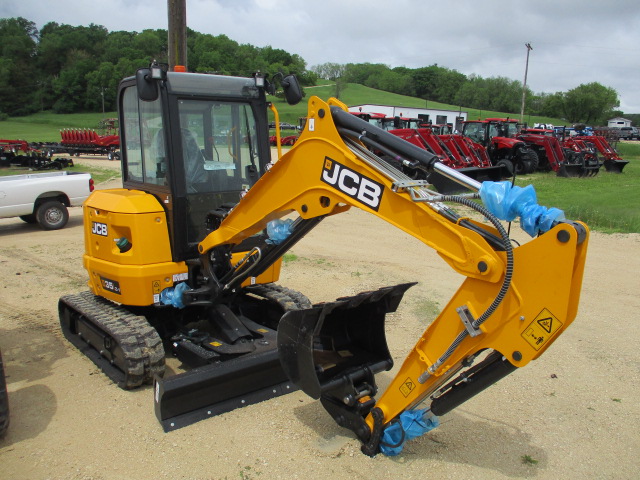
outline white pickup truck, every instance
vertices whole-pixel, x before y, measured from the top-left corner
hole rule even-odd
[[[55,230],[63,228],[67,223],[69,216],[67,207],[80,206],[94,189],[94,182],[89,173],[61,171],[38,173],[0,177],[0,218],[13,217],[19,217],[27,223],[38,223],[44,230]]]

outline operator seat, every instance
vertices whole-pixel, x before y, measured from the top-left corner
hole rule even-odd
[[[207,182],[208,176],[204,167],[205,163],[205,158],[197,143],[196,136],[188,129],[182,127],[181,131],[182,147],[184,159],[185,175],[186,183],[188,192],[193,193],[198,192],[196,185]]]

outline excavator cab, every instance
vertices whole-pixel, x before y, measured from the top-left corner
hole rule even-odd
[[[243,192],[247,191],[264,172],[271,159],[268,141],[265,90],[257,86],[256,78],[236,78],[166,72],[159,74],[164,80],[151,78],[151,72],[143,73],[124,81],[120,87],[120,119],[123,148],[123,180],[125,188],[149,192],[161,202],[168,215],[173,262],[197,257],[196,244],[206,236],[206,215],[224,205],[237,204]],[[150,96],[146,91],[150,89],[156,94]]]

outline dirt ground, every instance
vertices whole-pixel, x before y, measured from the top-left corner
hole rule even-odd
[[[5,438],[0,441],[0,479],[256,479],[371,478],[490,479],[517,478],[554,479],[638,479],[640,468],[640,355],[637,342],[640,337],[640,235],[616,235],[592,234],[578,318],[542,357],[441,418],[441,427],[407,444],[401,456],[368,458],[359,452],[359,443],[351,433],[337,426],[318,402],[299,392],[234,411],[167,434],[163,432],[154,415],[151,386],[130,393],[116,387],[62,337],[57,320],[57,299],[62,295],[85,290],[86,274],[82,266],[83,238],[81,209],[73,208],[67,228],[49,233],[15,219],[0,219],[0,344],[5,362],[12,422]],[[396,229],[362,212],[353,211],[326,220],[292,250],[298,258],[286,264],[280,283],[305,293],[313,302],[326,301],[381,286],[410,281],[420,281],[407,294],[398,311],[387,318],[389,347],[398,365],[429,322],[453,294],[462,280],[433,251]],[[394,370],[377,376],[382,389],[392,377]],[[116,162],[93,160],[117,168]],[[119,185],[117,180],[101,187]]]

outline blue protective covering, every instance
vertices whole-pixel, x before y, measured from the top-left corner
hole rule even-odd
[[[185,306],[182,300],[183,292],[189,289],[189,288],[186,282],[181,282],[183,283],[179,283],[174,287],[170,287],[163,290],[160,295],[160,302],[165,305],[171,305],[182,310]]]
[[[511,221],[520,216],[522,229],[532,237],[541,232],[545,232],[552,228],[554,222],[565,219],[564,212],[556,208],[549,208],[538,205],[535,191],[532,185],[524,187],[512,186],[509,181],[498,182],[484,181],[481,186],[479,193],[486,208],[494,215],[502,220]]]
[[[268,222],[267,227],[267,234],[269,238],[265,241],[270,244],[278,245],[284,241],[291,233],[291,227],[293,223],[293,219],[289,219],[283,220],[278,219]]]
[[[406,441],[420,436],[437,427],[439,424],[439,419],[427,409],[419,409],[417,410],[408,410],[402,413],[399,417],[399,422],[396,422],[387,427],[383,433],[380,445],[380,450],[384,455],[393,456],[400,454]]]

